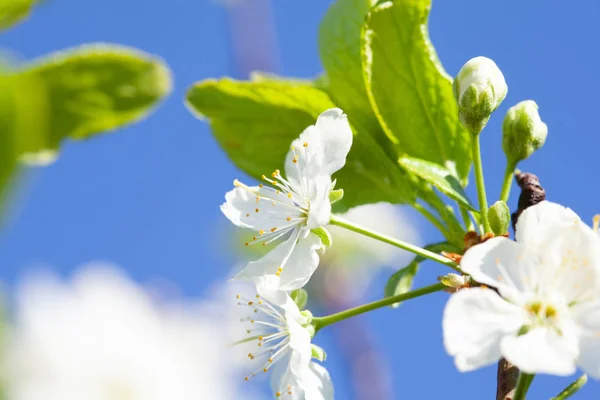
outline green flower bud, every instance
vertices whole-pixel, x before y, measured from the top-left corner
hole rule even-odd
[[[491,59],[479,56],[469,60],[460,70],[453,83],[453,92],[458,105],[459,113],[459,118],[464,127],[473,134],[477,135],[481,132],[487,123],[492,112],[496,110],[506,96],[508,89],[503,74],[497,66]]]
[[[547,125],[540,118],[537,104],[531,100],[527,100],[519,103],[508,110],[503,122],[503,137],[502,146],[510,165],[516,166],[517,163],[527,158],[535,151],[542,147],[545,142],[548,131]]]
[[[511,219],[510,211],[506,203],[502,201],[498,201],[488,209],[488,215],[489,220],[493,233],[496,235],[502,235],[508,232]]]

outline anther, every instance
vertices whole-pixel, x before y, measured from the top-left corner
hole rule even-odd
[[[263,174],[261,177],[262,180],[266,180],[266,176]]]
[[[288,198],[292,198],[292,194],[290,193],[288,193],[287,196]]]
[[[303,147],[306,147],[304,148],[308,147],[308,142],[304,142],[303,145]]]
[[[237,187],[238,187],[242,186],[241,182],[237,179],[236,178],[233,182],[233,185]]]
[[[248,213],[246,213],[246,217],[249,217],[251,215]]]
[[[263,371],[264,373],[268,372],[268,368],[264,368]]]
[[[287,217],[286,219],[288,222],[291,221],[292,218],[291,217]]]
[[[271,232],[275,232],[277,228],[275,227],[274,227],[270,229]]]
[[[254,302],[250,301],[249,300],[248,305],[252,306],[250,305],[253,305],[253,303]]]
[[[259,230],[258,234],[259,232],[259,235],[263,235],[265,233],[264,230],[260,229],[262,230]]]
[[[593,230],[597,232],[600,226],[600,214],[593,216]]]
[[[245,381],[249,381],[249,377],[245,377],[245,379],[244,377]]]
[[[249,246],[249,242],[245,242],[245,246]]]
[[[236,299],[240,299],[240,295],[238,293],[236,296]]]
[[[277,391],[279,392],[276,392],[276,397],[281,397],[281,392]]]
[[[259,212],[259,208],[256,208],[255,211],[257,214]]]
[[[263,184],[259,184],[259,188],[263,188]]]

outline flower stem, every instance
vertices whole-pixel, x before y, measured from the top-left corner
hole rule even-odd
[[[373,310],[418,297],[447,289],[447,286],[440,283],[431,285],[409,292],[385,298],[377,301],[353,308],[337,313],[322,317],[317,317],[312,319],[312,323],[316,331],[326,326]]]
[[[485,233],[489,233],[492,232],[488,217],[488,207],[483,174],[483,170],[481,158],[480,144],[479,135],[474,135],[472,138],[472,154],[474,165],[474,171],[476,182],[480,211],[481,218]]]
[[[508,162],[506,168],[501,193],[500,200],[507,203],[509,197],[513,179],[514,175],[514,171],[517,166],[512,163]]]
[[[464,222],[466,231],[475,231],[475,228],[469,215],[469,213],[467,209],[459,205],[460,212]]]
[[[521,372],[518,377],[516,389],[514,395],[513,400],[525,400],[527,392],[536,374],[528,374]]]
[[[378,240],[413,253],[425,258],[438,262],[451,268],[461,273],[462,272],[456,263],[447,258],[417,246],[405,242],[380,233],[374,232],[370,230],[343,219],[335,215],[331,215],[330,224],[338,226]]]

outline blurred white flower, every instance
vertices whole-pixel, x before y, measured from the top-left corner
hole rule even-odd
[[[315,124],[308,127],[292,143],[285,161],[285,179],[277,169],[270,178],[263,175],[263,180],[269,184],[250,187],[238,181],[234,181],[235,188],[226,194],[226,201],[220,209],[228,219],[237,226],[254,230],[256,234],[246,245],[278,243],[275,247],[260,259],[251,262],[235,275],[235,279],[254,281],[261,295],[278,291],[291,291],[302,287],[307,283],[319,264],[319,256],[317,252],[323,245],[321,238],[312,231],[329,224],[331,213],[331,202],[329,196],[332,185],[331,175],[343,167],[352,144],[352,133],[346,116],[338,107],[320,113]]]
[[[334,244],[323,257],[322,262],[326,267],[322,271],[325,275],[324,283],[333,285],[329,292],[341,297],[343,301],[356,300],[363,295],[371,280],[382,267],[392,267],[396,269],[405,265],[413,258],[412,254],[381,242],[370,239],[345,229],[335,226],[329,227],[333,237]],[[360,206],[353,208],[343,215],[344,218],[360,225],[411,243],[419,243],[421,240],[415,225],[401,208],[387,203],[377,203]],[[343,292],[339,290],[340,285],[346,288]]]
[[[558,375],[570,375],[579,367],[596,378],[600,378],[600,240],[594,231],[584,224],[574,212],[557,204],[544,201],[525,210],[519,218],[516,228],[516,241],[500,237],[491,239],[468,250],[461,261],[461,268],[477,282],[494,287],[499,291],[481,288],[464,289],[451,296],[444,313],[443,326],[445,347],[454,358],[459,371],[469,371],[495,362],[502,356],[526,373],[544,373]]]
[[[56,278],[39,276],[27,281],[19,287],[14,326],[7,330],[2,361],[2,376],[8,398],[12,400],[158,400],[239,399],[231,369],[226,363],[219,362],[226,347],[220,324],[202,304],[196,307],[171,304],[158,305],[142,290],[114,269],[96,266],[84,268],[69,282],[62,282]]]

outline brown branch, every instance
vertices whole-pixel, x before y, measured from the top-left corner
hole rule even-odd
[[[529,207],[539,203],[546,198],[545,191],[541,186],[537,176],[529,173],[517,173],[516,178],[517,182],[521,189],[521,193],[519,199],[517,211],[512,214],[512,220],[513,228],[516,233],[516,227],[518,219],[522,212]],[[519,373],[518,368],[503,358],[498,362],[497,377],[497,387],[496,400],[511,400],[513,399]]]

